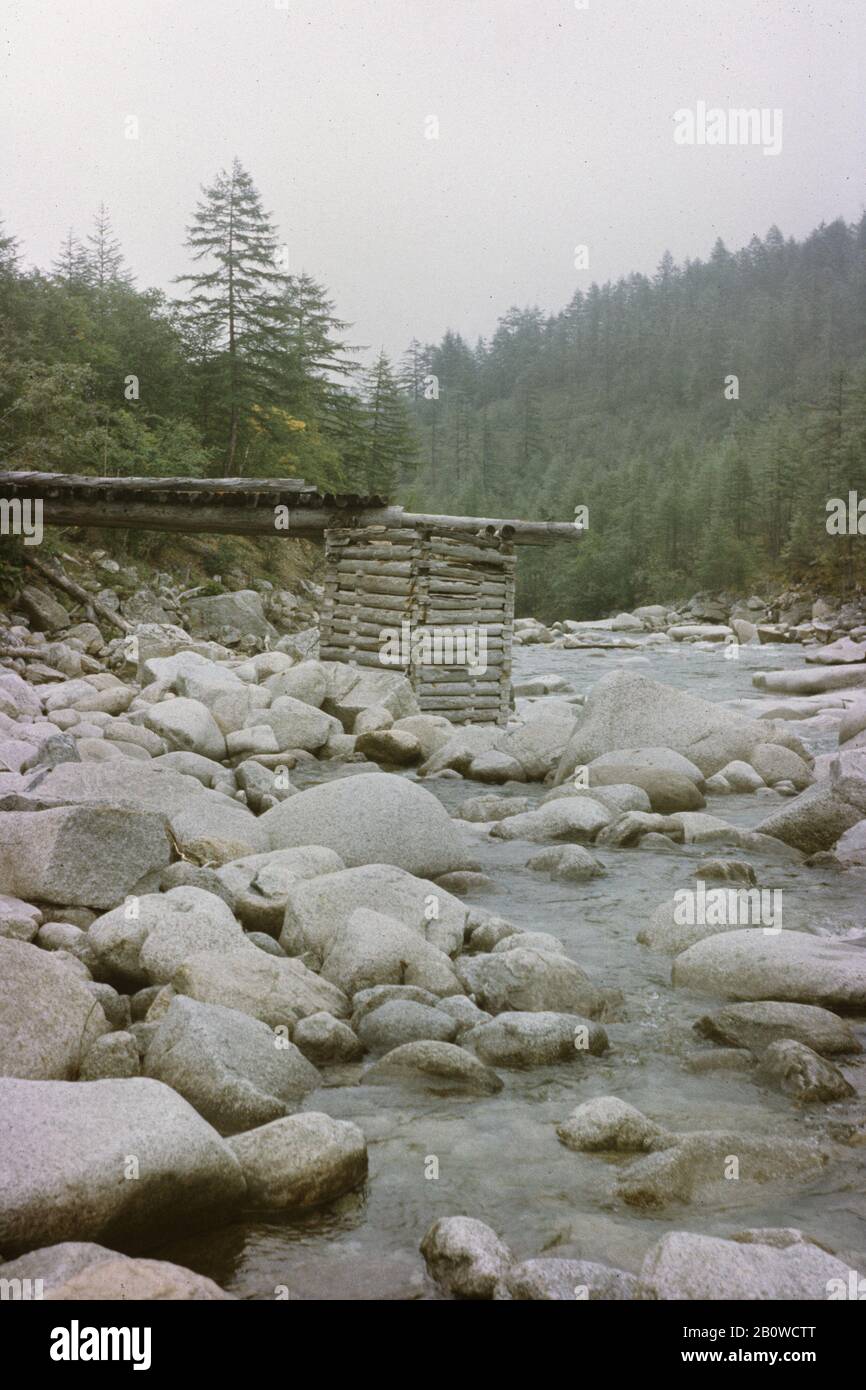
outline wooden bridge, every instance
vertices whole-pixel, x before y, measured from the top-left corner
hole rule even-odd
[[[326,493],[300,479],[113,478],[27,472],[0,473],[0,502],[41,507],[43,526],[74,526],[315,539],[325,543],[326,571],[321,622],[321,657],[362,666],[401,670],[410,678],[422,710],[444,714],[454,722],[504,722],[509,712],[515,581],[514,545],[578,539],[582,533],[572,522],[539,522],[408,512],[380,496]]]

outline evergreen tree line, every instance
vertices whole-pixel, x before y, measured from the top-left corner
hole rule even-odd
[[[237,160],[205,189],[191,219],[186,245],[193,269],[178,279],[178,296],[137,288],[103,205],[83,242],[70,230],[49,272],[24,269],[17,239],[0,226],[0,467],[121,476],[303,476],[324,490],[390,493],[412,467],[416,442],[405,397],[384,351],[363,371],[324,287],[308,273],[288,274],[284,248],[249,174]]]
[[[411,402],[422,453],[410,500],[428,510],[568,520],[578,505],[589,507],[589,525],[579,544],[521,552],[521,611],[581,618],[710,589],[738,592],[800,579],[845,590],[863,579],[866,538],[828,535],[826,501],[854,490],[866,500],[866,215],[856,225],[834,220],[797,243],[775,229],[733,254],[718,240],[708,260],[677,266],[667,252],[653,277],[638,274],[576,292],[563,312],[546,317],[538,308],[510,309],[490,339],[471,346],[452,330],[436,346],[412,342],[400,365],[400,381]]]

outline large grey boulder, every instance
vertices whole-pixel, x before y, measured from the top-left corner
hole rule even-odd
[[[273,700],[270,708],[261,711],[256,717],[256,724],[272,728],[279,750],[300,749],[307,751],[316,751],[324,746],[332,732],[340,730],[339,723],[319,709],[289,695],[281,695]]]
[[[64,1242],[36,1250],[0,1265],[0,1278],[9,1281],[40,1281],[44,1301],[187,1301],[231,1301],[233,1296],[225,1292],[209,1278],[167,1261],[128,1257],[93,1242]]]
[[[225,738],[209,709],[201,701],[179,697],[151,706],[145,716],[145,726],[164,740],[172,750],[190,751],[218,761],[226,757]]]
[[[226,594],[188,599],[184,605],[187,625],[193,636],[220,641],[235,640],[245,637],[278,639],[277,629],[265,618],[262,596],[254,590],[240,590]]]
[[[110,1027],[101,1006],[84,982],[50,954],[23,941],[0,938],[0,1075],[39,1080],[75,1080],[87,1051]]]
[[[425,878],[420,878],[390,864],[369,864],[297,882],[287,889],[285,916],[279,940],[286,952],[292,955],[306,955],[310,963],[320,962],[337,933],[356,909],[363,908],[383,913],[415,931],[429,943],[450,955],[462,947],[468,910],[459,899]]]
[[[9,1256],[65,1240],[92,1240],[130,1250],[186,1228],[217,1222],[242,1200],[246,1187],[237,1159],[215,1130],[169,1087],[147,1077],[88,1082],[0,1080],[0,1168],[5,1176],[0,1201],[0,1249]]]
[[[189,802],[187,806],[172,815],[170,821],[172,833],[179,849],[185,858],[199,865],[220,866],[239,858],[267,852],[270,847],[269,837],[258,818],[245,806],[232,801],[216,792],[206,792]]]
[[[331,677],[328,696],[323,703],[323,709],[340,720],[346,732],[352,732],[357,714],[373,706],[382,707],[392,714],[395,721],[421,713],[409,680],[399,672],[370,668],[350,672],[356,678],[350,681],[343,673]]]
[[[349,1003],[343,991],[311,971],[299,960],[275,957],[254,947],[244,952],[203,952],[187,957],[176,972],[172,984],[175,991],[206,1003],[212,1003],[239,1010],[273,1027],[291,1027],[301,1018],[323,1011],[342,1019],[349,1014]]]
[[[748,753],[757,743],[780,742],[799,747],[791,733],[777,733],[768,721],[748,720],[711,702],[631,672],[616,671],[601,679],[592,689],[583,708],[583,713],[556,772],[558,784],[572,776],[576,767],[590,764],[593,760],[613,750],[666,747],[682,753],[695,763],[707,777],[736,757],[748,760]]]
[[[745,1047],[758,1054],[777,1041],[792,1038],[824,1056],[861,1052],[862,1048],[850,1024],[829,1010],[806,1004],[772,1001],[729,1004],[697,1020],[693,1028],[701,1036],[729,1047]]]
[[[674,1203],[686,1203],[716,1205],[728,1200],[732,1191],[742,1198],[751,1198],[754,1190],[768,1184],[789,1186],[796,1181],[805,1181],[819,1174],[827,1161],[827,1154],[813,1141],[745,1136],[739,1131],[699,1131],[676,1136],[674,1142],[636,1160],[620,1171],[616,1186],[616,1194],[629,1205],[647,1209],[660,1209]]]
[[[499,743],[499,751],[516,760],[529,780],[542,780],[559,762],[565,747],[574,730],[577,714],[575,707],[563,700],[549,699],[527,710],[523,726],[506,734]]]
[[[437,995],[462,993],[461,986],[447,955],[429,942],[416,930],[389,916],[360,907],[341,925],[324,951],[320,974],[350,997],[360,990],[383,984],[405,984],[416,985]]]
[[[323,1113],[307,1112],[274,1121],[230,1140],[230,1144],[241,1166],[247,1184],[248,1204],[254,1208],[270,1210],[303,1210],[323,1205],[352,1190],[365,1181],[368,1166],[366,1140],[360,1128],[352,1122],[335,1119]]]
[[[344,862],[335,851],[321,846],[303,846],[297,848],[269,851],[232,860],[217,870],[219,880],[231,895],[235,913],[248,931],[263,931],[277,937],[283,926],[287,900],[294,885],[304,880],[337,873],[344,868]]]
[[[74,806],[42,811],[0,813],[0,892],[28,899],[98,909],[110,908],[134,891],[146,891],[157,886],[161,872],[170,862],[172,851],[163,816],[147,812],[100,806]]]
[[[460,957],[454,964],[465,991],[481,1008],[494,1015],[508,1011],[549,1012],[575,1014],[590,1018],[598,1017],[604,1006],[604,997],[577,964],[564,955],[521,949],[517,946],[502,953]]]
[[[180,886],[167,892],[142,896],[102,916],[92,923],[88,932],[88,942],[96,953],[101,977],[122,987],[136,989],[149,984],[169,984],[185,957],[201,952],[234,952],[255,950],[246,941],[243,931],[227,904],[214,894],[192,886]]]
[[[420,877],[434,877],[452,870],[475,867],[467,846],[445,810],[432,794],[404,778],[384,773],[372,773],[365,776],[342,779],[308,789],[266,812],[258,821],[269,836],[272,849],[304,845],[324,845],[339,853],[349,867],[365,864],[390,863]]]
[[[145,1074],[167,1084],[185,1098],[211,1124],[223,1135],[251,1129],[291,1113],[308,1093],[321,1083],[319,1072],[292,1043],[261,1022],[240,1011],[176,995],[148,1043],[144,1067]]]
[[[834,1283],[847,1290],[850,1271],[845,1263],[805,1239],[796,1240],[786,1247],[756,1243],[746,1243],[688,1232],[672,1232],[664,1236],[646,1255],[640,1274],[643,1297],[658,1300],[788,1300],[825,1301]]]
[[[757,832],[772,836],[805,853],[811,854],[830,849],[843,834],[853,828],[863,816],[866,809],[866,795],[859,799],[863,801],[862,807],[849,801],[843,794],[843,787],[831,780],[817,782],[773,812],[756,826]],[[866,783],[862,783],[865,792]]]
[[[704,779],[701,770],[689,758],[669,747],[649,747],[625,748],[605,753],[592,760],[588,767],[589,783],[592,787],[614,785],[640,785],[635,779],[634,774],[642,772],[666,773],[690,779],[696,786],[700,786]]]
[[[778,1000],[855,1010],[866,1008],[866,951],[844,943],[787,930],[777,932],[754,929],[743,929],[709,937],[694,944],[673,960],[672,984],[734,1000]]]

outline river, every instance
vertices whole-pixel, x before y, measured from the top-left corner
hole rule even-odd
[[[558,1142],[554,1128],[578,1103],[595,1096],[616,1095],[670,1129],[726,1129],[743,1135],[804,1137],[825,1134],[829,1121],[848,1115],[847,1105],[801,1107],[740,1071],[691,1072],[685,1058],[707,1045],[692,1033],[693,1021],[721,1003],[670,988],[670,959],[636,943],[635,935],[652,911],[679,888],[693,886],[695,863],[709,855],[749,858],[762,888],[783,889],[784,923],[866,942],[866,905],[855,878],[828,868],[772,864],[736,848],[595,849],[608,874],[585,883],[560,884],[524,867],[540,846],[492,840],[474,825],[469,832],[482,868],[498,885],[465,901],[506,917],[520,928],[553,933],[596,984],[623,991],[624,1005],[606,1025],[611,1050],[601,1058],[579,1055],[573,1063],[500,1073],[506,1085],[496,1097],[448,1097],[359,1085],[360,1066],[308,1096],[303,1107],[355,1121],[368,1139],[370,1171],[366,1188],[303,1218],[254,1217],[147,1252],[205,1273],[239,1298],[271,1300],[291,1293],[313,1299],[388,1300],[440,1298],[417,1249],[425,1231],[439,1217],[465,1213],[489,1223],[519,1259],[547,1254],[586,1259],[636,1272],[648,1247],[669,1230],[729,1235],[748,1227],[796,1226],[866,1273],[866,1146],[849,1147],[812,1182],[796,1187],[732,1188],[724,1207],[680,1206],[654,1215],[626,1207],[612,1195],[616,1167],[631,1159],[571,1152]],[[603,674],[621,665],[717,702],[756,697],[752,672],[803,665],[800,646],[740,647],[739,660],[724,659],[723,650],[649,644],[639,653],[552,649],[543,645],[515,648],[514,680],[555,672],[582,694]],[[777,804],[775,796],[708,797],[707,811],[742,825],[754,825]],[[791,725],[815,753],[836,747],[836,719],[832,714]],[[460,779],[424,782],[451,810],[469,795],[494,790]],[[866,1063],[847,1057],[841,1068],[862,1095],[866,1087]],[[527,788],[511,784],[502,791],[525,796]],[[859,1036],[866,1046],[866,1021],[857,1021]]]

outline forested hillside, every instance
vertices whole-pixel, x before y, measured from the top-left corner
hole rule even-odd
[[[489,339],[472,346],[452,330],[436,346],[413,342],[398,369],[382,351],[366,368],[325,290],[309,273],[288,274],[279,236],[249,175],[237,161],[204,189],[178,256],[177,294],[137,288],[103,206],[83,239],[67,232],[51,269],[28,269],[12,228],[0,232],[0,467],[115,474],[304,476],[326,489],[392,492],[405,503],[445,512],[569,519],[578,505],[590,509],[582,543],[524,554],[519,607],[546,616],[592,616],[705,588],[743,590],[800,577],[845,590],[863,577],[861,539],[827,535],[826,500],[855,490],[866,497],[866,222],[825,224],[800,243],[774,229],[734,254],[718,240],[709,258],[677,266],[666,253],[657,271],[578,291],[559,314],[512,308]]]
[[[89,236],[67,232],[51,270],[27,270],[12,228],[0,229],[0,467],[118,475],[304,476],[325,488],[388,491],[413,453],[413,437],[404,401],[384,353],[364,371],[325,290],[310,274],[287,274],[285,250],[247,171],[236,161],[207,187],[191,216],[186,246],[178,249],[177,296],[136,287],[104,207],[98,210]]]
[[[565,310],[548,318],[538,308],[510,309],[489,341],[471,346],[451,331],[435,347],[412,343],[402,365],[402,380],[412,400],[423,454],[411,500],[443,510],[568,519],[578,504],[589,507],[589,527],[581,544],[521,556],[522,611],[584,618],[705,588],[749,589],[771,580],[809,578],[843,588],[863,576],[863,539],[827,536],[826,500],[857,488],[866,497],[866,224],[866,217],[853,227],[837,220],[798,243],[774,229],[734,254],[718,240],[708,260],[676,265],[667,253],[653,278],[637,275],[576,292]]]

